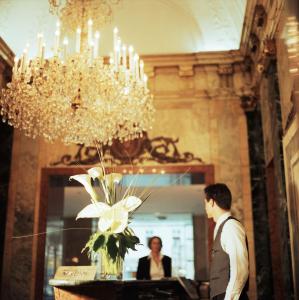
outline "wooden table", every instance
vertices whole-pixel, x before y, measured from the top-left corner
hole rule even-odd
[[[72,281],[50,280],[50,285],[54,287],[55,300],[191,300],[208,299],[208,294],[204,297],[200,297],[197,292],[197,289],[190,285],[190,281],[183,278],[176,278],[178,279],[158,280],[132,280],[128,281],[118,280],[109,280],[101,281],[97,280],[93,281]]]

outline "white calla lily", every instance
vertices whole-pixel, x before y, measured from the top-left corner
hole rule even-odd
[[[98,197],[91,184],[91,177],[87,174],[78,174],[80,175],[75,175],[70,177],[70,179],[73,179],[77,181],[82,184],[85,188],[86,190],[90,195],[93,200],[98,201]]]
[[[79,212],[76,218],[76,220],[80,218],[98,218],[102,216],[106,211],[110,210],[110,206],[105,203],[101,202],[95,202],[97,203],[90,204],[88,205]]]
[[[140,199],[134,196],[129,196],[124,199],[118,202],[111,207],[111,210],[104,212],[100,218],[98,225],[100,231],[105,231],[110,228],[110,231],[114,233],[119,233],[123,231],[124,231],[128,224],[128,220],[129,212],[135,210],[142,202]]]
[[[126,210],[129,212],[133,211],[134,210],[142,204],[142,200],[137,197],[133,196],[128,196],[114,205],[119,206],[121,206]]]
[[[114,182],[114,184],[116,183],[118,184],[121,180],[123,176],[121,175],[123,174],[117,173],[109,173],[111,174],[107,174],[105,177],[106,182],[108,183],[109,187],[111,187]]]
[[[124,199],[118,202],[112,206],[110,206],[102,202],[98,202],[91,204],[87,205],[84,209],[81,210],[77,216],[77,218],[99,218],[98,227],[99,231],[104,232],[108,230],[114,233],[119,233],[124,231],[128,224],[129,212],[137,208],[142,202],[140,199],[134,196],[129,196]]]
[[[128,221],[128,211],[126,210],[122,207],[117,207],[113,205],[110,210],[105,212],[100,218],[98,224],[98,226],[99,230],[103,232],[109,229],[113,233],[119,233],[123,231],[127,227]]]
[[[73,175],[69,178],[75,180],[83,185],[91,197],[91,203],[84,207],[77,215],[76,220],[82,218],[98,218],[98,232],[92,234],[84,249],[88,249],[89,253],[97,252],[100,250],[105,252],[107,266],[111,264],[111,269],[108,274],[113,270],[113,274],[118,263],[118,259],[123,259],[126,252],[130,249],[135,250],[135,246],[139,243],[139,239],[135,234],[128,226],[130,213],[139,207],[143,201],[136,196],[132,196],[134,189],[130,189],[133,183],[132,181],[129,186],[123,194],[122,191],[118,191],[118,185],[122,179],[122,174],[118,173],[114,173],[106,174],[102,161],[100,167],[94,167],[89,169],[86,174]],[[95,192],[98,187],[98,183],[104,194],[104,199],[100,200],[100,196]],[[115,248],[116,246],[119,252],[115,252],[111,243],[115,243]],[[118,201],[118,195],[123,195],[122,200]],[[115,238],[120,237],[116,240],[110,239],[113,234]],[[98,179],[97,188],[93,186]]]
[[[103,171],[101,167],[93,167],[95,168],[91,168],[87,171],[89,176],[94,180],[97,178],[100,180],[103,176]]]
[[[128,212],[124,210],[119,210],[115,211],[115,218],[110,230],[114,233],[119,233],[124,231],[128,224]]]

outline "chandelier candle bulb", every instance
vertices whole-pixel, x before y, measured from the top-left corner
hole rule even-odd
[[[123,45],[122,50],[122,63],[125,69],[126,67],[127,69],[127,59],[126,61],[127,57],[126,49],[127,51],[126,45]]]
[[[27,53],[27,49],[24,49],[21,62],[21,73],[24,73],[25,71],[26,65]]]
[[[92,27],[93,23],[91,19],[89,19],[88,22],[88,45],[90,46],[92,42]]]
[[[140,78],[143,79],[144,77],[144,64],[143,60],[140,60]]]
[[[98,56],[99,43],[100,37],[100,33],[97,31],[96,30],[95,36],[94,51],[94,58],[97,58]]]
[[[132,75],[133,75],[134,67],[134,50],[132,46],[130,46],[129,49],[129,67]]]
[[[19,72],[23,73],[22,72],[23,58],[23,53],[20,58],[20,61]]]
[[[135,77],[136,81],[139,81],[139,58],[138,54],[135,54],[134,58],[135,72]]]
[[[37,40],[38,48],[37,46],[38,52],[38,57],[41,58],[42,47],[43,41],[43,36],[40,32],[37,36]]]
[[[117,46],[118,48],[118,62],[119,66],[121,63],[121,59],[122,53],[121,49],[122,51],[122,45],[121,40],[122,39],[118,38]]]
[[[89,48],[90,54],[90,63],[89,61],[90,65],[93,63],[94,53],[94,42],[92,41],[90,45],[90,50]]]
[[[116,26],[113,31],[113,43],[114,41],[113,47],[116,48],[118,43],[118,29]]]
[[[111,65],[113,62],[113,54],[111,51],[109,54],[109,64]]]
[[[58,56],[59,47],[60,39],[60,31],[58,30],[56,30],[55,35],[55,41],[54,52],[54,56]]]
[[[147,86],[147,84],[148,78],[146,74],[143,75],[143,81],[145,89]]]
[[[118,66],[119,58],[118,58],[120,54],[119,47],[117,46],[114,50],[114,57],[115,71],[118,72]]]
[[[12,72],[14,76],[15,72],[16,74],[18,70],[18,61],[19,61],[17,57],[14,58],[14,64]]]
[[[81,43],[81,28],[77,28],[76,35],[76,53],[80,53]]]
[[[45,55],[45,43],[43,43],[42,47],[41,56],[41,60],[40,58],[41,64],[43,64]]]
[[[28,48],[25,48],[23,52],[24,54],[24,69],[25,71],[28,63]]]
[[[63,57],[65,63],[67,59],[67,53],[68,39],[65,37],[63,41]]]

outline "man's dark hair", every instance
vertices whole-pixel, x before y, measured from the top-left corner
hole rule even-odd
[[[225,210],[230,210],[231,207],[232,197],[231,193],[229,189],[226,184],[220,183],[216,183],[218,184],[213,184],[206,187],[204,190],[206,197],[206,201],[214,200],[219,207]]]
[[[151,248],[151,245],[153,240],[156,239],[158,239],[160,243],[160,250],[161,250],[163,245],[162,242],[161,238],[157,236],[151,236],[153,237],[149,238],[148,243],[148,248],[152,249]]]

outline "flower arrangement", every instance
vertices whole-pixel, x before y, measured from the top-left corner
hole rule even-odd
[[[117,173],[106,174],[103,164],[101,167],[95,167],[88,170],[86,174],[73,175],[69,178],[75,180],[83,185],[91,197],[91,204],[88,205],[79,212],[76,219],[83,218],[99,218],[97,232],[91,235],[89,240],[86,244],[82,251],[87,250],[89,255],[96,254],[101,254],[102,268],[101,274],[105,278],[115,274],[117,278],[121,277],[123,261],[125,256],[129,249],[136,250],[135,246],[140,243],[139,239],[128,225],[131,214],[147,199],[149,195],[143,199],[133,195],[132,182],[122,195],[118,200],[117,186],[121,185],[122,175]],[[104,199],[101,199],[95,188],[96,181],[104,193]]]

